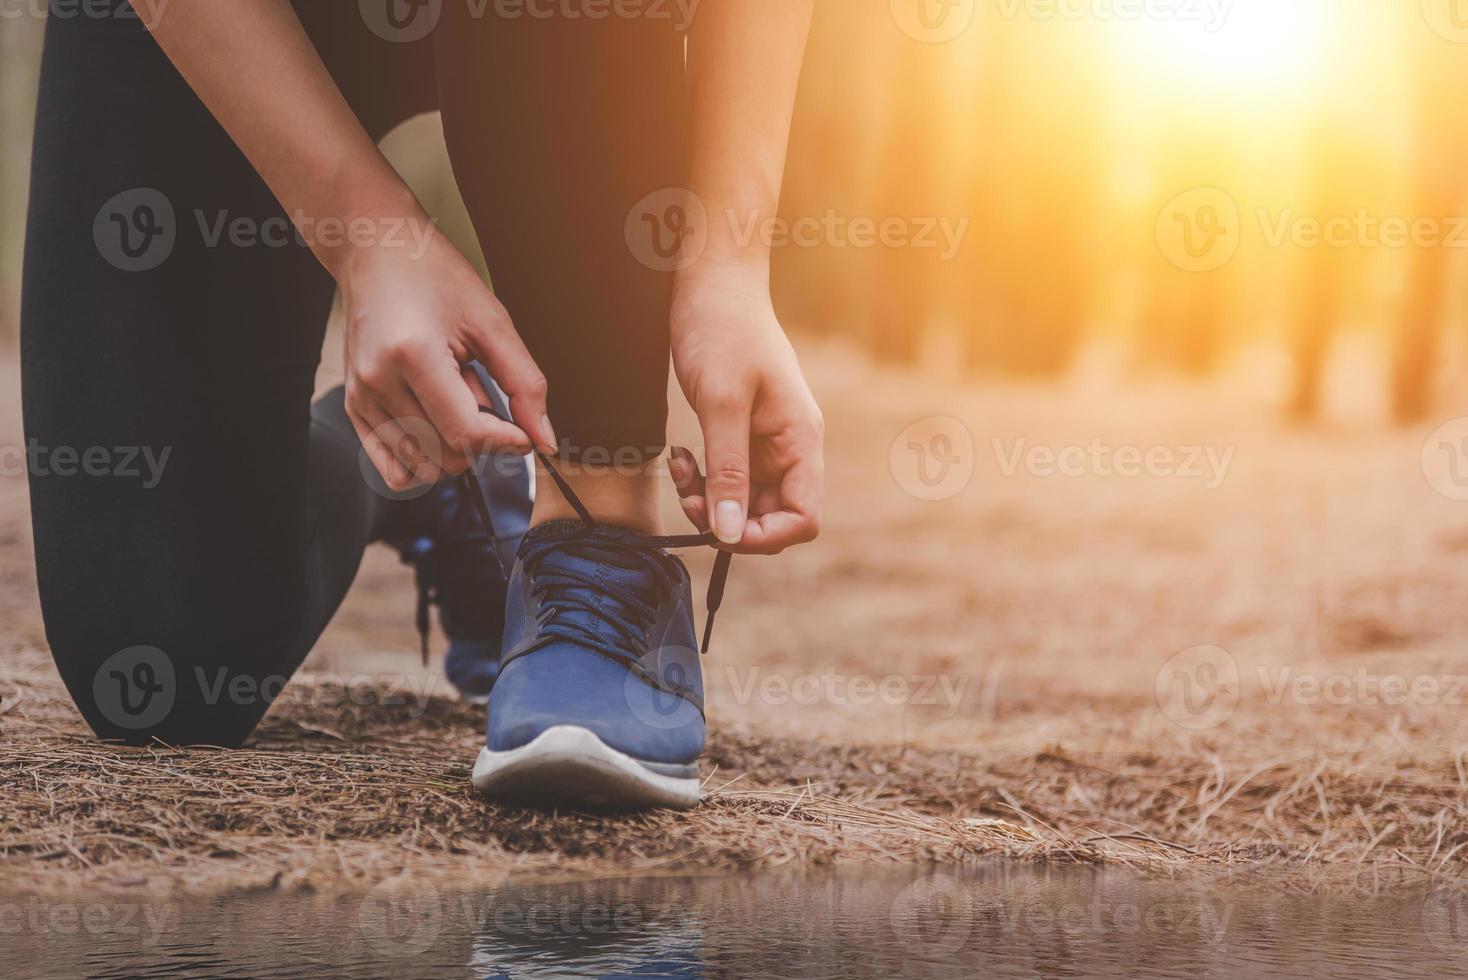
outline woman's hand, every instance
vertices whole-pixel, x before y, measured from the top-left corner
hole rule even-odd
[[[435,228],[422,255],[400,244],[364,246],[341,259],[338,273],[346,314],[346,409],[367,453],[391,490],[402,490],[465,471],[476,456],[502,450],[528,452],[532,444],[553,452],[556,440],[546,413],[546,380],[521,341],[507,313],[470,264]],[[491,404],[475,373],[464,365],[477,358],[509,396],[514,425],[480,412],[478,406]]]
[[[713,274],[680,283],[675,296],[672,320],[672,351],[677,378],[699,418],[705,440],[706,476],[688,450],[675,449],[670,467],[686,515],[703,531],[711,530],[735,552],[771,554],[814,539],[819,532],[824,476],[823,453],[824,422],[775,313],[766,287],[757,279]]]
[[[371,458],[391,488],[400,489],[467,468],[470,456],[502,448],[527,449],[532,441],[550,448],[556,441],[545,413],[546,382],[514,330],[507,314],[463,256],[431,226],[429,218],[358,120],[318,55],[289,0],[196,0],[171,6],[163,17],[164,0],[133,0],[153,35],[189,84],[248,157],[289,214],[348,225],[359,222],[400,231],[404,218],[432,231],[421,255],[392,234],[375,244],[312,243],[313,251],[342,287],[347,317],[347,410]],[[461,366],[477,358],[510,395],[514,425],[478,412],[484,393],[475,376]]]

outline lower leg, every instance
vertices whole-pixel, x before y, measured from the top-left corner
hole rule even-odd
[[[628,228],[644,228],[639,208],[657,216],[660,190],[687,185],[687,126],[682,35],[661,21],[570,18],[487,22],[469,17],[462,5],[449,5],[439,28],[437,57],[446,136],[465,200],[500,297],[549,383],[549,415],[563,442],[557,467],[597,521],[653,533],[661,531],[657,461],[665,445],[672,273],[640,239],[629,243]],[[532,525],[580,516],[543,468],[538,477]]]
[[[562,477],[597,521],[656,535],[664,533],[661,515],[659,468],[656,460],[629,467],[596,467],[572,461],[557,464]],[[531,522],[535,526],[558,520],[579,520],[579,514],[541,463],[537,465],[537,491]]]

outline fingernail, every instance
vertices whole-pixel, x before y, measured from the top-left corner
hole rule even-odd
[[[559,445],[559,441],[555,433],[548,415],[543,415],[541,420],[542,424],[543,432],[547,434],[550,440],[549,445],[540,447],[545,451],[553,454],[558,451]]]
[[[715,510],[715,534],[720,541],[727,544],[738,544],[742,538],[745,520],[742,506],[737,501],[727,500],[718,503]]]

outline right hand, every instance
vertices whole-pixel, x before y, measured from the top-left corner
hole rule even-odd
[[[518,335],[506,310],[455,246],[434,229],[421,256],[400,245],[373,244],[356,249],[345,260],[337,277],[342,289],[346,322],[346,409],[369,457],[391,490],[400,491],[466,471],[474,457],[499,451],[529,452],[532,445],[553,453],[557,442],[546,412],[547,382]],[[514,425],[478,411],[492,403],[468,362],[479,360],[508,396]],[[426,421],[433,437],[424,439]]]

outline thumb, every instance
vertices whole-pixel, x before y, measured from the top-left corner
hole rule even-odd
[[[738,544],[743,538],[748,510],[750,490],[750,455],[749,438],[752,394],[741,390],[714,396],[699,414],[706,446],[706,500],[713,531],[718,539],[725,544]]]

